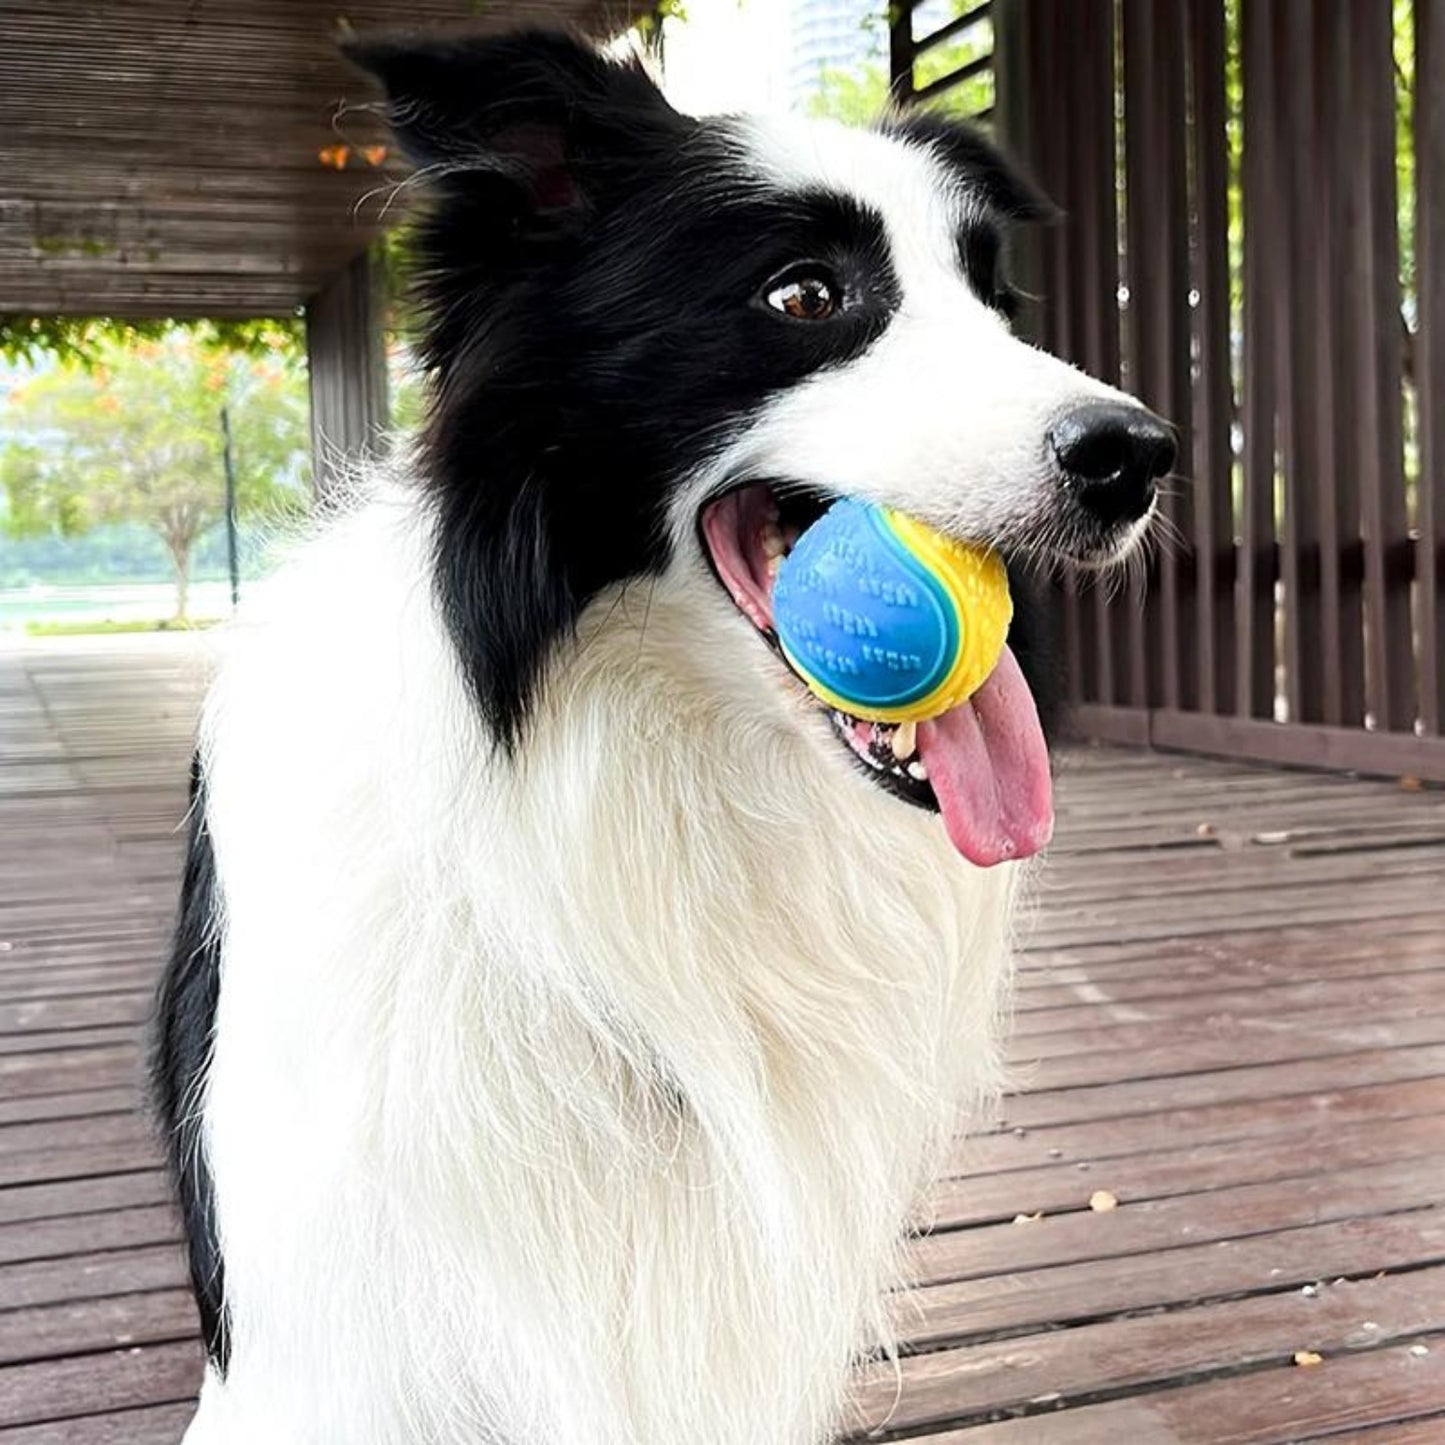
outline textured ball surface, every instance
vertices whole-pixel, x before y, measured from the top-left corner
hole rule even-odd
[[[860,719],[889,723],[930,720],[965,701],[992,672],[1005,643],[1012,612],[1005,567],[993,550],[955,541],[898,512],[847,498],[838,502],[802,534],[779,570],[773,593],[774,627],[789,663],[820,700]]]

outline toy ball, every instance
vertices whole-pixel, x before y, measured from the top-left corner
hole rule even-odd
[[[854,717],[884,723],[919,722],[939,716],[971,696],[992,672],[1005,643],[1013,611],[1004,564],[992,549],[957,542],[896,511],[844,498],[804,531],[778,571],[773,594],[774,626],[786,660],[819,700]]]

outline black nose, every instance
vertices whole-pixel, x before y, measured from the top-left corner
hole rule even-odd
[[[1067,486],[1078,506],[1100,523],[1111,527],[1136,520],[1147,512],[1155,495],[1156,481],[1170,473],[1178,454],[1174,434],[1167,424],[1143,407],[1099,402],[1078,408],[1062,417],[1050,431],[1049,440]]]

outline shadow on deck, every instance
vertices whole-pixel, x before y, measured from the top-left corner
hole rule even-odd
[[[965,1145],[929,1205],[934,1229],[912,1247],[922,1285],[899,1306],[908,1351],[899,1366],[864,1370],[859,1396],[879,1439],[974,1445],[1330,1440],[1405,1445],[1445,1440],[1445,868],[1445,793],[1112,749],[1063,759],[1059,837],[1020,970],[1015,1054],[1021,1091],[1006,1099],[999,1127]],[[173,908],[188,751],[203,675],[202,644],[172,637],[0,644],[0,1431],[5,1445],[160,1445],[180,1438],[201,1359],[164,1179],[138,1104],[139,1038]]]

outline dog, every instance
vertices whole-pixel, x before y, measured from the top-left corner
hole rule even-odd
[[[999,550],[1017,566],[1106,565],[1138,540],[1174,456],[1170,431],[1144,407],[1011,335],[1006,236],[1046,204],[980,134],[924,113],[894,116],[865,131],[798,119],[691,118],[673,111],[642,68],[555,33],[361,41],[351,53],[385,85],[393,129],[431,199],[415,241],[432,401],[425,429],[305,540],[235,627],[202,715],[180,922],[159,1005],[153,1082],[182,1206],[209,1364],[189,1444],[814,1445],[846,1427],[849,1366],[887,1341],[880,1298],[899,1281],[906,1223],[949,1141],[998,1087],[1013,900],[1052,827],[1049,761],[1039,714],[1049,675],[1039,613],[1019,578],[1011,646],[973,700],[903,739],[817,703],[780,657],[771,626],[771,576],[791,541],[836,497],[861,497]]]

